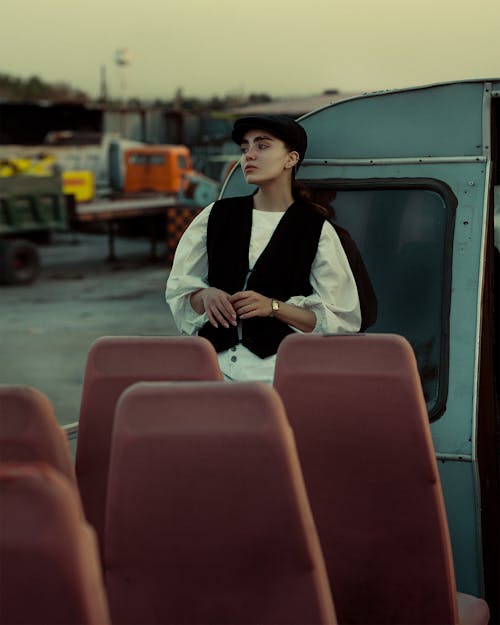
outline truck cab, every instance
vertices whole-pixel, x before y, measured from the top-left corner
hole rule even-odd
[[[498,343],[498,250],[494,243],[494,215],[500,214],[500,79],[453,82],[356,96],[310,112],[298,120],[308,132],[309,144],[297,178],[309,186],[314,200],[330,209],[333,222],[348,230],[360,250],[378,298],[378,320],[367,332],[401,334],[410,341],[417,359],[447,509],[458,590],[487,598],[493,613],[498,607],[499,583],[499,490]],[[239,167],[233,171],[220,194],[224,197],[252,193]]]
[[[180,191],[184,174],[192,172],[193,168],[190,151],[188,147],[181,145],[154,145],[150,146],[129,148],[125,152],[125,165],[124,188],[125,193],[146,192],[159,192],[176,194]]]

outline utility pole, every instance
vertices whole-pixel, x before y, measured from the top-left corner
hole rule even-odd
[[[105,102],[107,102],[108,98],[108,92],[106,72],[106,68],[103,64],[101,67],[100,76],[100,101]]]

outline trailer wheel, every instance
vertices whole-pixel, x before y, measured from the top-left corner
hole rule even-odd
[[[40,260],[38,251],[35,245],[29,241],[25,240],[5,240],[0,242],[0,281],[2,284],[15,285],[26,285],[32,283],[37,277],[40,271]]]

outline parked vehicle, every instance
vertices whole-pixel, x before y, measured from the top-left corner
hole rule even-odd
[[[145,147],[136,147],[127,149],[124,154],[125,165],[124,186],[124,193],[134,193],[148,191],[177,194],[181,189],[183,175],[193,171],[192,158],[188,147],[180,145],[152,145]]]
[[[57,131],[47,136],[45,145],[36,147],[10,146],[2,148],[3,159],[0,163],[0,178],[29,173],[34,176],[51,176],[54,167],[60,170],[64,194],[67,199],[70,226],[78,226],[83,223],[104,222],[108,225],[109,259],[115,259],[114,236],[116,222],[146,219],[151,240],[151,256],[156,257],[156,242],[164,238],[166,229],[167,209],[198,206],[197,202],[214,199],[216,192],[211,184],[208,195],[206,183],[201,190],[197,181],[197,194],[188,193],[189,201],[182,192],[189,187],[188,176],[195,176],[190,149],[182,145],[148,145],[138,142],[121,139],[118,135],[67,131]]]
[[[72,131],[57,131],[48,134],[42,147],[44,151],[55,157],[58,163],[63,171],[90,171],[94,179],[96,197],[104,197],[116,192],[124,191],[125,165],[125,151],[130,148],[144,146],[142,142],[124,139],[117,133],[91,133]]]
[[[500,79],[467,81],[370,94],[341,101],[310,113],[299,119],[309,134],[309,146],[298,176],[311,187],[315,199],[331,208],[333,220],[349,231],[360,249],[378,297],[378,319],[368,332],[402,334],[412,343],[418,363],[446,502],[459,591],[486,596],[491,605],[499,605],[499,457],[500,449],[498,405],[499,345],[499,251],[494,246],[494,212],[498,225],[500,177]],[[224,186],[222,196],[243,195],[251,191],[237,167]]]
[[[32,175],[26,174],[0,176],[0,284],[29,284],[37,278],[40,270],[40,260],[38,250],[34,239],[41,236],[47,237],[52,231],[66,230],[68,226],[67,204],[60,171],[56,170],[50,175]]]
[[[147,145],[141,142],[128,140],[112,133],[87,133],[66,131],[49,133],[46,139],[47,151],[51,156],[55,157],[63,172],[87,171],[91,173],[94,179],[96,197],[102,197],[141,192],[155,192],[175,194],[180,190],[182,176],[193,171],[192,157],[189,148],[183,145]]]

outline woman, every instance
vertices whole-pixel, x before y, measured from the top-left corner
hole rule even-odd
[[[227,380],[259,380],[272,383],[277,349],[282,339],[291,332],[341,333],[359,331],[361,323],[360,305],[355,281],[345,254],[334,228],[326,219],[326,211],[303,198],[295,179],[295,174],[305,154],[307,143],[306,131],[290,117],[276,116],[245,116],[234,123],[232,138],[241,148],[241,165],[246,182],[257,186],[257,191],[251,196],[223,199],[209,205],[192,221],[179,242],[166,289],[166,298],[178,327],[183,334],[198,334],[210,340],[217,350],[221,369]]]

